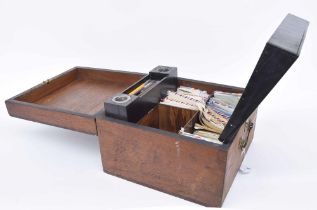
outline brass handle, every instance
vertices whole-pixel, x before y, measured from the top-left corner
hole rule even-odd
[[[241,138],[239,143],[239,147],[241,150],[241,155],[244,155],[246,151],[246,147],[248,144],[249,135],[251,130],[252,130],[253,126],[253,122],[252,122],[249,120],[245,122],[244,133],[244,134]],[[247,135],[245,135],[246,131],[247,129]]]

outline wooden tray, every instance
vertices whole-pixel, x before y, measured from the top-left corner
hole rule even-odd
[[[75,67],[30,89],[6,101],[7,110],[11,116],[56,126],[86,133],[91,134],[96,134],[96,128],[95,117],[97,113],[104,111],[104,101],[115,94],[124,90],[144,76],[144,74],[138,73],[81,67]]]

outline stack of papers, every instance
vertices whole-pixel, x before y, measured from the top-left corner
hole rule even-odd
[[[167,97],[163,99],[160,103],[163,104],[176,107],[194,110],[198,110],[198,106],[196,105],[205,105],[209,97],[208,93],[206,91],[202,91],[198,89],[182,86],[180,86],[177,90],[176,92],[170,91],[168,91],[167,96]]]
[[[207,92],[201,90],[188,87],[180,86],[176,92],[170,91],[168,92],[168,96],[162,100],[161,104],[187,109],[195,110],[199,111],[199,121],[195,123],[194,129],[194,133],[186,133],[182,128],[179,132],[179,134],[197,139],[203,140],[215,143],[222,144],[218,139],[220,135],[224,129],[236,106],[239,100],[240,100],[241,94],[237,93],[233,93],[218,91],[214,91],[213,96],[214,97],[210,97]]]

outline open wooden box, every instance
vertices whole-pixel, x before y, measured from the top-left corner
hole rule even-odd
[[[95,135],[99,138],[103,168],[105,172],[206,206],[221,206],[228,192],[236,174],[253,139],[255,126],[257,107],[299,56],[309,22],[289,14],[283,21],[266,45],[251,77],[245,89],[229,86],[193,80],[177,77],[177,68],[158,66],[148,74],[81,67],[76,67],[6,101],[6,105],[10,115],[16,117]],[[217,144],[179,135],[178,131],[182,127],[191,133],[194,124],[197,120],[198,112],[190,110],[159,104],[166,90],[175,89],[181,85],[206,90],[210,95],[216,90],[228,92],[243,93],[239,102],[227,125],[219,138],[224,144]],[[141,95],[130,97],[127,93],[149,78],[156,80],[155,85]],[[123,97],[128,100],[122,102]]]

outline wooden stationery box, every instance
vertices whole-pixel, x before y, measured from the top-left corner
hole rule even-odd
[[[178,135],[177,130],[189,123],[197,112],[163,105],[157,105],[137,123],[128,122],[105,116],[104,111],[104,102],[117,93],[123,92],[138,81],[147,76],[145,74],[80,67],[76,67],[72,69],[6,101],[7,108],[10,115],[16,117],[74,130],[95,135],[99,135],[102,159],[105,172],[119,176],[199,203],[209,205],[220,205],[222,199],[222,190],[228,191],[230,186],[243,158],[238,145],[240,136],[245,136],[246,129],[242,127],[232,147],[228,145],[218,145]],[[177,78],[177,86],[183,85],[202,89],[211,93],[215,90],[219,90],[231,92],[243,92],[242,88],[228,86],[192,80]],[[252,142],[254,128],[252,129],[248,145]],[[249,118],[255,123],[256,113]]]
[[[247,85],[245,89],[229,86],[181,78],[177,76],[177,69],[173,67],[159,66],[155,68],[147,74],[82,67],[76,67],[6,101],[6,105],[10,115],[16,117],[56,126],[98,136],[103,167],[105,172],[200,204],[207,206],[221,206],[249,147],[253,139],[256,120],[257,107],[296,60],[300,53],[308,25],[307,21],[292,15],[287,16],[267,43]],[[168,90],[175,90],[180,86],[186,86],[206,90],[210,95],[216,90],[243,94],[219,139],[224,144],[218,144],[179,135],[178,131],[182,128],[190,132],[198,118],[199,112],[165,105],[159,103]],[[137,96],[129,94],[149,79],[154,80],[155,84]]]

